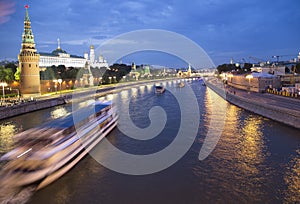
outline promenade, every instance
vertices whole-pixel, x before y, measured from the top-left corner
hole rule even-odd
[[[224,98],[224,99],[233,104],[250,111],[263,116],[285,124],[292,126],[296,128],[300,128],[300,100],[296,98],[291,98],[265,93],[248,92],[243,90],[238,89],[225,85],[219,80],[215,78],[211,78],[206,81],[207,86]]]

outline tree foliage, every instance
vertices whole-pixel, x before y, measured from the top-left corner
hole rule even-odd
[[[21,70],[18,66],[15,73],[14,72],[14,77],[16,81],[20,81],[20,76]]]
[[[14,74],[17,70],[17,67],[15,62],[7,62],[9,63],[5,64],[5,68],[10,68]]]
[[[296,73],[300,74],[300,63],[298,63],[296,64],[295,73]]]
[[[131,66],[123,64],[112,64],[114,65],[110,66],[110,69],[106,70],[105,71],[103,75],[103,84],[109,84],[110,82],[114,83],[115,81],[109,79],[109,77],[114,77],[116,78],[116,82],[119,82],[122,78],[124,76],[128,74],[131,70]]]
[[[6,68],[1,66],[0,69],[0,81],[4,81],[8,83],[12,82],[14,79],[14,74],[11,68]]]

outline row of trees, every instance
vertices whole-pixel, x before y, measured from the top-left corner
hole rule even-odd
[[[252,64],[246,62],[242,68],[241,65],[236,66],[235,64],[223,64],[218,66],[217,69],[219,74],[223,72],[228,72],[233,71],[239,74],[241,74],[246,73],[251,71]],[[288,73],[295,73],[300,74],[300,63],[295,64],[297,65],[292,65],[290,68],[286,67],[285,72]]]
[[[17,71],[17,67],[15,62],[6,62],[4,63],[5,62],[1,63],[0,68],[0,81],[4,81],[9,83],[14,81],[15,80],[15,76],[14,75]]]
[[[69,79],[75,79],[82,78],[84,74],[89,74],[87,70],[82,68],[83,69],[79,69],[71,67],[67,68],[63,65],[58,65],[60,66],[54,66],[46,68],[44,71],[41,71],[41,79],[43,80],[64,79],[62,80]],[[110,83],[110,81],[109,77],[115,77],[117,82],[121,80],[123,76],[127,75],[130,71],[132,67],[124,64],[115,64],[111,66],[110,65],[110,69],[105,68],[107,67],[97,68],[90,68],[92,74],[94,78],[102,78],[102,80],[103,84]]]
[[[68,79],[75,79],[82,78],[84,73],[88,73],[86,69],[81,69],[70,67],[68,68],[63,65],[55,66],[48,67],[40,72],[41,80]],[[96,78],[101,78],[104,84],[110,82],[109,77],[115,77],[118,82],[122,79],[122,77],[128,74],[131,70],[131,66],[123,64],[114,64],[108,70],[106,67],[98,68],[91,68],[92,75]],[[4,81],[8,83],[15,81],[20,81],[20,69],[16,66],[14,62],[10,62],[0,66],[0,81]]]
[[[223,72],[228,72],[233,71],[239,74],[241,74],[246,73],[251,71],[252,64],[248,63],[245,63],[242,68],[240,64],[236,65],[237,64],[223,64],[218,66],[217,69],[219,74],[221,74]]]

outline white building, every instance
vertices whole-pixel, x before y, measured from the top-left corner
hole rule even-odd
[[[65,51],[61,49],[60,45],[60,41],[58,38],[58,46],[56,50],[55,50],[51,53],[39,53],[40,55],[40,59],[39,64],[40,68],[55,66],[64,65],[65,67],[84,68],[87,60],[83,57],[69,54]]]
[[[285,75],[285,68],[284,66],[280,66],[270,65],[272,66],[257,67],[253,67],[251,68],[251,72],[256,72],[261,73],[272,74],[276,76],[280,76]]]
[[[92,44],[90,47],[90,58],[89,60],[89,55],[86,51],[84,54],[84,57],[73,55],[72,55],[61,49],[60,42],[59,38],[58,40],[58,45],[57,49],[50,53],[42,53],[44,52],[39,53],[40,57],[39,66],[42,68],[54,66],[64,65],[65,67],[84,68],[87,62],[89,62],[90,66],[95,68],[99,68],[104,67],[109,68],[109,66],[107,62],[101,54],[98,59],[99,60],[95,60],[95,52],[94,47]]]
[[[109,66],[107,62],[101,54],[99,57],[97,61],[95,58],[95,52],[94,47],[92,44],[90,47],[90,60],[87,52],[84,53],[84,58],[90,62],[90,66],[96,68],[100,68],[102,67],[109,68]]]

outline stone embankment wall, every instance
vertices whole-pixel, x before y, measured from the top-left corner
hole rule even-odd
[[[267,104],[263,104],[249,98],[241,97],[228,92],[224,89],[219,86],[219,85],[211,83],[210,81],[205,81],[206,85],[223,98],[229,102],[235,105],[244,109],[260,115],[291,126],[296,128],[300,128],[300,111],[293,111],[289,109],[281,107],[271,105]]]
[[[16,105],[5,107],[1,107],[0,114],[0,119],[3,119],[11,117],[18,115],[24,114],[30,112],[52,107],[59,105],[65,104],[66,103],[64,98],[51,98],[53,99],[40,100],[23,103]]]

